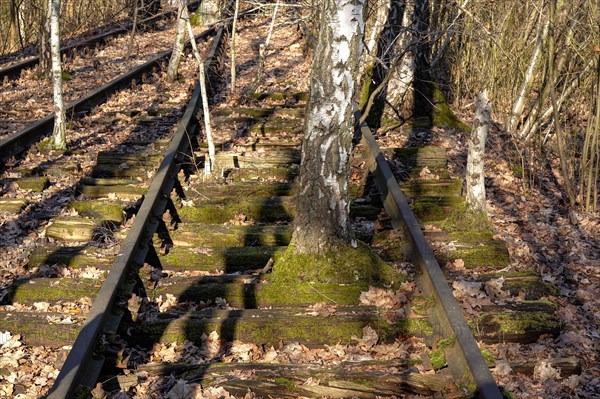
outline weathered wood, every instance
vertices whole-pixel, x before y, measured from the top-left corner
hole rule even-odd
[[[224,176],[227,181],[234,182],[289,182],[294,181],[299,174],[299,169],[296,164],[295,167],[288,168],[290,167],[258,168],[224,168],[223,171],[225,172]]]
[[[515,312],[513,313],[491,313],[485,314],[473,319],[471,322],[473,333],[479,339],[487,343],[510,342],[516,342],[524,344],[536,342],[540,336],[547,334],[558,336],[563,326],[561,321],[555,315],[544,312]]]
[[[29,177],[23,177],[15,180],[15,183],[18,185],[19,189],[25,190],[29,190],[35,192],[41,192],[48,187],[50,183],[48,177],[44,176],[33,176]]]
[[[30,312],[0,311],[0,331],[8,331],[14,335],[20,334],[24,343],[28,345],[37,346],[42,346],[56,348],[72,344],[78,334],[83,322],[83,317],[65,314],[51,313],[32,313]]]
[[[274,92],[272,93],[257,93],[251,94],[251,97],[259,101],[278,101],[280,102],[285,101],[286,103],[290,101],[297,102],[304,102],[308,101],[308,93],[304,93]]]
[[[548,361],[550,366],[555,369],[559,370],[561,377],[566,378],[572,375],[577,375],[581,374],[581,363],[579,359],[575,357],[564,357],[566,358],[547,359],[543,359]],[[514,360],[509,362],[512,372],[525,375],[533,375],[535,367],[539,362],[538,358],[534,360],[528,359],[524,360]]]
[[[317,378],[322,389],[333,388],[343,388],[353,390],[351,397],[363,394],[375,394],[380,397],[410,392],[425,395],[431,395],[435,392],[449,392],[452,378],[444,373],[432,374],[421,374],[410,369],[408,364],[400,362],[362,362],[345,362],[337,366],[325,368],[314,364],[219,363],[212,363],[204,365],[194,365],[178,363],[159,363],[140,365],[136,370],[154,375],[167,375],[174,374],[186,379],[196,381],[205,385],[215,385],[233,388],[225,388],[230,392],[237,395],[238,383],[260,382],[275,390],[262,393],[259,386],[252,386],[252,391],[259,397],[270,397],[275,392],[281,392],[276,397],[287,397],[282,395],[314,397],[315,393],[309,390],[303,391],[302,384],[311,377]],[[252,372],[251,380],[235,380],[235,376],[245,372]],[[240,395],[244,395],[248,391],[244,390]]]
[[[177,211],[182,222],[193,223],[206,223],[219,224],[237,221],[251,220],[262,223],[278,223],[292,221],[296,214],[296,206],[295,197],[286,196],[270,197],[258,197],[250,198],[236,195],[235,197],[219,198],[202,205],[194,207],[183,207]],[[362,217],[371,220],[375,220],[380,212],[380,208],[367,205],[360,205],[350,204],[350,217]]]
[[[187,248],[175,247],[170,250],[168,254],[159,257],[161,269],[169,271],[182,271],[186,270],[197,271],[219,272],[232,273],[240,272],[251,269],[260,269],[277,253],[285,251],[286,247],[265,247],[256,246],[252,247],[246,247],[213,249],[200,247],[193,247]]]
[[[432,179],[428,180],[422,179],[413,179],[399,186],[400,188],[407,197],[413,198],[421,196],[460,196],[462,187],[462,179],[442,179],[438,180]]]
[[[255,246],[283,246],[288,245],[291,237],[291,226],[231,226],[200,224],[185,224],[176,230],[170,233],[170,238],[174,244],[184,247],[204,247],[217,248],[232,247]]]
[[[414,214],[421,222],[434,224],[443,222],[448,216],[452,212],[462,208],[465,204],[465,200],[463,197],[441,196],[420,196],[415,198],[411,205]]]
[[[305,114],[304,106],[299,107],[289,107],[267,108],[234,107],[217,109],[212,111],[211,114],[217,118],[233,118],[240,117],[256,121],[263,118],[280,118],[283,116],[290,117],[294,117],[299,120],[304,118]]]
[[[137,180],[142,181],[149,181],[153,171],[153,168],[142,166],[136,166],[125,163],[120,164],[96,164],[91,172],[91,177],[96,178],[120,178]]]
[[[89,199],[103,199],[116,197],[117,198],[125,200],[137,200],[147,193],[147,188],[143,187],[128,185],[96,185],[92,186],[88,185],[78,185],[77,190]]]
[[[215,163],[218,171],[221,168],[266,168],[287,167],[291,164],[299,164],[300,160],[300,155],[298,151],[290,151],[286,152],[282,151],[278,153],[271,152],[267,155],[263,154],[235,154],[222,152],[216,155]],[[200,161],[204,161],[204,157],[201,157]]]
[[[74,268],[79,269],[87,267],[94,267],[103,270],[108,270],[111,262],[111,257],[100,254],[97,247],[76,246],[76,247],[47,247],[38,247],[30,254],[29,258],[28,267],[31,268],[40,267],[45,264],[50,265],[60,264]]]
[[[104,178],[99,178],[85,177],[80,180],[81,185],[96,186],[100,186],[123,185],[128,185],[139,184],[139,181],[131,179]]]
[[[15,285],[11,286],[9,295],[12,303],[17,303],[27,305],[32,305],[37,302],[46,302],[55,304],[59,301],[74,302],[82,298],[94,298],[102,283],[103,282],[96,279],[47,278],[33,278],[22,282],[20,285]]]
[[[73,217],[69,217],[67,218],[62,218],[54,220],[46,229],[46,236],[54,239],[66,241],[76,241],[85,242],[92,241],[97,234],[98,230],[101,226],[101,224],[92,220],[88,219]]]
[[[182,343],[187,340],[201,346],[203,340],[202,336],[216,330],[223,341],[239,340],[245,342],[252,342],[258,345],[276,346],[281,342],[292,342],[296,341],[308,346],[333,345],[340,343],[347,344],[354,341],[352,337],[361,337],[363,328],[368,325],[377,330],[381,342],[393,340],[400,334],[412,334],[421,335],[431,333],[431,328],[425,319],[400,319],[394,325],[379,316],[376,308],[342,308],[329,317],[307,315],[304,308],[281,308],[277,309],[215,310],[208,309],[198,312],[192,312],[182,315],[161,313],[158,320],[144,322],[143,324],[125,323],[120,327],[122,333],[136,337],[136,343],[141,346],[148,346],[158,342],[175,342]]]
[[[0,198],[0,212],[4,212],[17,213],[23,209],[29,204],[29,200],[25,199],[17,198]]]
[[[95,201],[71,201],[68,205],[70,209],[76,211],[79,215],[100,221],[110,221],[116,224],[122,224],[124,217],[124,210],[125,204],[117,202]]]
[[[297,192],[297,185],[290,183],[266,183],[258,185],[245,183],[229,184],[189,184],[185,189],[187,199],[193,199],[195,203],[209,203],[215,201],[219,201],[224,198],[228,198],[235,197],[239,198],[258,197],[289,196],[294,196]]]
[[[131,153],[101,151],[98,153],[97,160],[97,164],[121,164],[126,163],[132,166],[155,166],[162,158],[161,154]]]

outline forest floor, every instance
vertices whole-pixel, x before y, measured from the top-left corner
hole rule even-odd
[[[490,134],[487,152],[486,175],[489,214],[497,236],[506,242],[511,255],[512,270],[535,269],[544,279],[556,285],[559,293],[553,300],[561,305],[558,312],[566,327],[557,338],[547,337],[532,345],[509,344],[481,345],[491,351],[500,365],[516,359],[538,359],[538,365],[533,376],[526,376],[512,372],[509,367],[497,367],[495,376],[499,384],[518,398],[600,398],[600,238],[600,218],[596,215],[574,214],[570,217],[562,194],[557,164],[537,177],[536,184],[528,187],[515,175],[510,143],[498,129]],[[20,398],[34,398],[44,394],[57,374],[55,349],[31,349],[17,336],[2,338],[0,367],[18,370],[0,378],[0,394]],[[64,203],[74,197],[74,183],[88,172],[99,151],[113,147],[117,141],[131,133],[126,130],[120,133],[97,124],[92,131],[86,121],[73,123],[70,145],[86,149],[70,156],[81,165],[81,170],[74,175],[54,178],[49,191],[43,194],[19,193],[9,186],[3,189],[18,195],[28,195],[33,204],[42,202],[56,208],[55,214],[59,214]],[[304,47],[294,27],[282,23],[276,26],[265,70],[265,80],[258,91],[307,91],[310,62],[302,56]],[[17,278],[37,273],[26,268],[27,255],[44,240],[44,228],[48,221],[49,209],[38,209],[27,221],[12,215],[3,215],[0,221],[2,251],[0,255],[1,283],[5,287]],[[269,20],[266,15],[263,20],[240,24],[240,32],[252,32],[252,40],[241,34],[238,46],[238,83],[229,105],[235,104],[256,77],[256,59],[259,44],[265,41]],[[135,95],[164,96],[166,92],[182,104],[189,94],[195,67],[188,58],[181,67],[186,81],[169,84],[164,78],[141,86],[142,92],[124,91],[101,107],[108,111],[135,108]],[[457,177],[464,178],[468,133],[442,127],[431,129],[431,144],[447,148],[452,172]],[[144,397],[159,397],[159,392],[167,392],[164,397],[185,398],[185,384],[167,378],[160,382],[139,386],[138,396],[122,392],[109,396],[115,398]],[[333,348],[331,353],[311,352],[304,348],[286,346],[261,354],[288,360],[295,356],[311,357],[330,356],[335,352],[352,354],[352,348]],[[582,362],[582,374],[564,378],[548,364],[547,359],[576,356]],[[159,361],[175,356],[183,358],[191,348],[181,347],[156,347],[155,352],[144,355]],[[41,154],[32,149],[26,156],[24,165],[34,165],[44,161],[40,157],[63,157],[57,154]],[[422,351],[423,343],[417,341],[407,348],[380,347],[381,351]],[[206,391],[199,398],[228,398],[233,396],[222,390]],[[391,137],[391,132],[384,142],[401,147],[407,137]],[[250,346],[237,348],[239,353],[250,353],[255,349]],[[52,273],[73,273],[67,267]],[[467,111],[462,117],[465,122],[470,122],[470,115]],[[107,59],[124,56],[119,54],[106,54]],[[87,119],[101,119],[101,115],[90,114]],[[208,344],[217,338],[207,337]],[[4,391],[10,383],[11,392]],[[182,388],[180,397],[176,388]],[[7,180],[14,176],[3,175]]]

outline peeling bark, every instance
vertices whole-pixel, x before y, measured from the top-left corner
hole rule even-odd
[[[178,69],[183,52],[185,39],[186,27],[186,23],[183,13],[187,6],[185,0],[179,0],[176,29],[176,36],[171,57],[169,63],[167,70],[167,76],[169,80],[174,81],[177,77],[178,73]]]
[[[305,124],[297,214],[293,238],[297,253],[321,254],[338,245],[351,243],[352,234],[348,222],[349,207],[348,192],[349,161],[351,152],[354,123],[352,118],[355,92],[355,77],[357,73],[361,50],[361,39],[364,33],[363,11],[365,0],[327,0],[323,2],[319,43],[315,53],[310,86],[310,96]]]
[[[50,146],[55,149],[66,150],[66,128],[65,121],[66,117],[63,96],[63,86],[62,71],[60,49],[60,30],[59,26],[60,6],[60,0],[48,0],[48,4],[50,11],[50,44],[52,59],[52,76],[53,88],[54,110],[55,115],[54,120],[54,127],[53,134],[51,138]]]
[[[486,90],[479,95],[476,106],[476,112],[473,123],[473,127],[469,141],[466,177],[467,204],[471,210],[477,211],[486,212],[486,196],[484,182],[484,157],[485,145],[489,129],[491,108],[487,93]]]

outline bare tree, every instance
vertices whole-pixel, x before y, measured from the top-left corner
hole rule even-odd
[[[60,0],[48,0],[48,5],[50,12],[50,43],[52,58],[52,77],[54,105],[54,128],[50,143],[50,148],[61,150],[66,150],[66,139],[65,108],[63,98],[63,87],[62,72],[60,50],[60,29],[59,25],[60,7]]]
[[[310,98],[307,106],[297,209],[293,239],[297,253],[322,254],[340,245],[348,245],[352,238],[349,222],[348,176],[354,124],[352,115],[356,88],[355,83],[360,55],[361,42],[364,31],[363,10],[365,0],[324,0],[321,13],[319,40],[314,59],[310,82]]]
[[[187,15],[187,0],[178,0],[178,9],[176,27],[176,35],[172,53],[167,70],[167,78],[172,81],[177,78],[179,65],[183,52],[185,40],[186,20],[184,14]]]
[[[485,91],[478,96],[476,107],[476,112],[473,122],[473,126],[469,140],[466,176],[466,198],[469,208],[474,211],[486,213],[486,195],[484,181],[484,160],[485,146],[489,130],[490,122],[491,105],[489,101],[487,92]]]

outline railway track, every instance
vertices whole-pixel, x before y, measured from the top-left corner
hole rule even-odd
[[[359,237],[396,270],[390,286],[296,284],[276,291],[277,282],[270,279],[270,268],[284,255],[291,233],[305,94],[292,92],[259,93],[233,105],[214,109],[212,114],[220,149],[217,155],[218,179],[202,182],[204,143],[185,153],[198,126],[193,117],[199,107],[198,87],[171,141],[129,141],[117,151],[100,153],[91,175],[81,180],[79,199],[67,205],[75,216],[56,219],[46,230],[46,236],[65,244],[37,249],[29,259],[30,268],[60,264],[76,269],[92,266],[101,272],[93,278],[34,278],[15,282],[2,303],[32,307],[34,311],[4,310],[0,317],[0,330],[22,334],[29,344],[68,348],[74,342],[49,397],[66,398],[78,389],[103,391],[140,389],[144,380],[162,377],[168,382],[156,390],[164,395],[198,389],[223,389],[239,397],[251,392],[257,397],[385,397],[409,394],[455,397],[477,394],[485,399],[502,397],[474,340],[532,342],[544,334],[557,334],[561,327],[554,315],[552,305],[540,299],[552,288],[530,276],[506,274],[506,250],[485,231],[479,236],[451,230],[443,221],[461,209],[460,182],[448,177],[444,152],[436,147],[379,150],[367,127],[358,129],[363,139],[353,158],[353,201],[351,212]],[[481,279],[465,284],[464,270],[445,270],[458,284],[493,293],[494,300],[468,312],[468,324],[435,258],[443,265],[459,265]],[[120,249],[112,260],[96,242],[118,241]],[[395,183],[388,162],[403,182],[400,187]],[[221,30],[209,57],[215,61]],[[406,279],[417,274],[418,289]],[[373,298],[379,297],[392,305],[387,307]],[[140,184],[154,174],[151,185]],[[435,243],[433,252],[424,238]],[[425,237],[419,227],[427,225]],[[518,323],[503,323],[507,317]]]
[[[112,38],[129,33],[133,26],[133,22],[126,22],[124,25],[118,28],[87,37],[72,44],[61,47],[61,55],[71,55],[77,52],[94,47],[105,44]],[[19,77],[23,70],[31,68],[39,64],[39,56],[33,56],[17,62],[12,62],[10,65],[0,68],[0,80],[6,83],[9,79],[13,79]],[[172,17],[176,14],[176,11],[170,10],[145,19],[139,22],[139,25],[148,26],[158,21]],[[194,10],[199,6],[199,1],[194,1],[189,4],[190,10]]]

